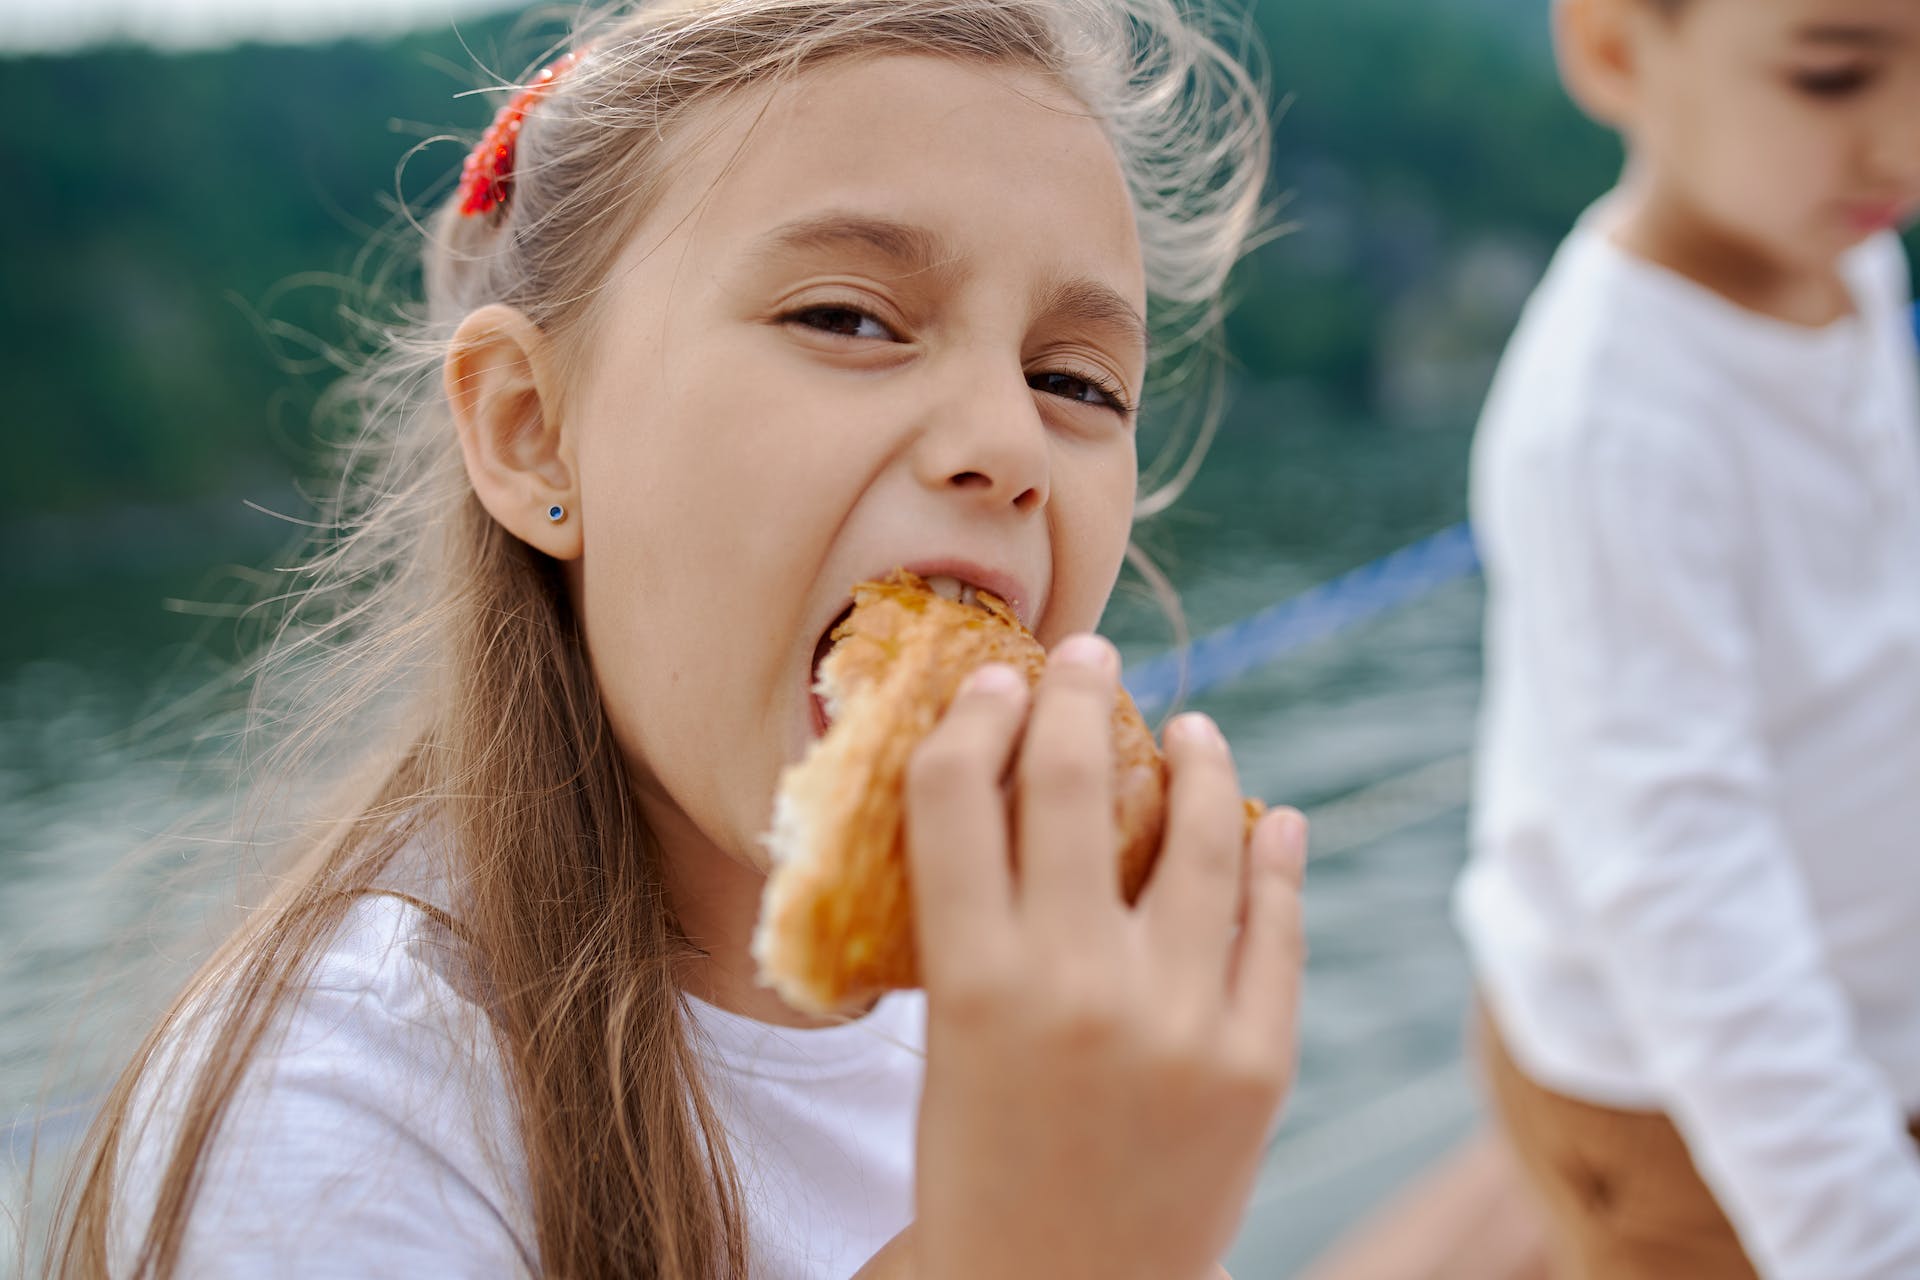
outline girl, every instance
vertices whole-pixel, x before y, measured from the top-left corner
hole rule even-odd
[[[1280,810],[1245,842],[1229,750],[1202,716],[1170,725],[1171,817],[1157,877],[1134,909],[1113,889],[1107,726],[1117,655],[1091,633],[1118,574],[1136,501],[1134,425],[1146,366],[1146,301],[1210,306],[1255,220],[1267,151],[1256,89],[1168,0],[715,0],[602,14],[500,118],[425,233],[426,314],[367,383],[365,438],[350,456],[340,528],[315,595],[342,603],[279,655],[314,678],[309,723],[359,745],[345,803],[147,1041],[97,1123],[54,1265],[80,1274],[726,1276],[1206,1276],[1231,1239],[1291,1069],[1303,823]],[[1054,654],[1036,692],[1001,668],[980,671],[915,759],[906,801],[926,986],[839,1026],[809,1022],[755,984],[748,956],[775,778],[810,741],[812,659],[855,581],[900,565],[989,587],[1012,602]]]

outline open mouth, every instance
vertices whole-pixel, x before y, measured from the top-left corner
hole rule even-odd
[[[810,667],[808,683],[808,694],[813,732],[816,738],[824,736],[833,723],[837,709],[832,700],[822,691],[820,668],[835,644],[835,634],[851,616],[854,606],[850,601],[825,629],[817,640]],[[932,575],[924,579],[929,589],[945,599],[968,605],[977,605],[981,589],[952,575]]]
[[[808,691],[813,729],[816,737],[823,736],[832,725],[832,711],[825,696],[821,693],[820,668],[833,646],[835,633],[851,616],[854,607],[849,603],[831,622],[818,639],[811,662],[808,683]]]

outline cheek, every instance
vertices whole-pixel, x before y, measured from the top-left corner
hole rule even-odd
[[[651,385],[632,384],[612,390],[587,425],[579,458],[590,548],[652,590],[672,590],[676,580],[714,574],[723,582],[795,556],[806,543],[810,519],[824,519],[833,500],[828,481],[847,441],[828,437],[834,416],[801,408],[817,401],[795,394],[776,377],[749,376],[718,352],[706,359],[677,360],[666,377]]]
[[[848,438],[826,436],[846,416],[794,408],[818,401],[793,397],[772,379],[742,377],[722,361],[681,360],[662,382],[610,384],[584,412],[578,462],[586,550],[577,571],[581,613],[599,685],[629,765],[724,848],[749,851],[766,815],[760,810],[788,746],[779,715],[808,601],[807,592],[845,511]]]
[[[1744,93],[1716,104],[1717,148],[1729,166],[1737,164],[1744,180],[1739,184],[1752,199],[1766,199],[1776,207],[1792,208],[1832,196],[1832,189],[1843,176],[1853,149],[1852,129],[1844,106],[1826,106],[1797,93],[1787,86],[1769,79],[1747,84]]]
[[[1054,597],[1038,636],[1048,648],[1072,633],[1093,629],[1100,620],[1123,565],[1133,522],[1133,510],[1137,487],[1137,461],[1131,436],[1123,442],[1099,448],[1089,456],[1073,458],[1055,490],[1052,519],[1054,554]]]
[[[1729,226],[1745,228],[1770,240],[1796,235],[1816,208],[1833,200],[1842,184],[1846,145],[1833,126],[1770,85],[1740,95],[1697,104],[1693,126],[1681,136],[1681,171],[1689,175],[1695,201]]]

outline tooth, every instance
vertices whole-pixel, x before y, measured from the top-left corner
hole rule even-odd
[[[952,601],[961,601],[968,589],[955,577],[944,575],[937,575],[926,578],[928,588],[942,597]]]

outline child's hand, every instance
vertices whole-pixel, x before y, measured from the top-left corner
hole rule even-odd
[[[907,786],[908,837],[922,973],[929,1000],[928,1071],[919,1124],[915,1266],[918,1277],[1098,1277],[1102,1280],[1204,1280],[1231,1242],[1294,1066],[1296,997],[1304,957],[1298,891],[1304,858],[1305,821],[1291,809],[1269,813],[1246,842],[1241,795],[1228,747],[1208,719],[1188,715],[1168,728],[1169,818],[1159,862],[1136,908],[1125,906],[1117,885],[1109,724],[1119,661],[1107,642],[1084,636],[1061,644],[1032,697],[1014,673],[989,669],[972,678],[912,761]],[[1012,765],[1011,800],[1001,785]]]

